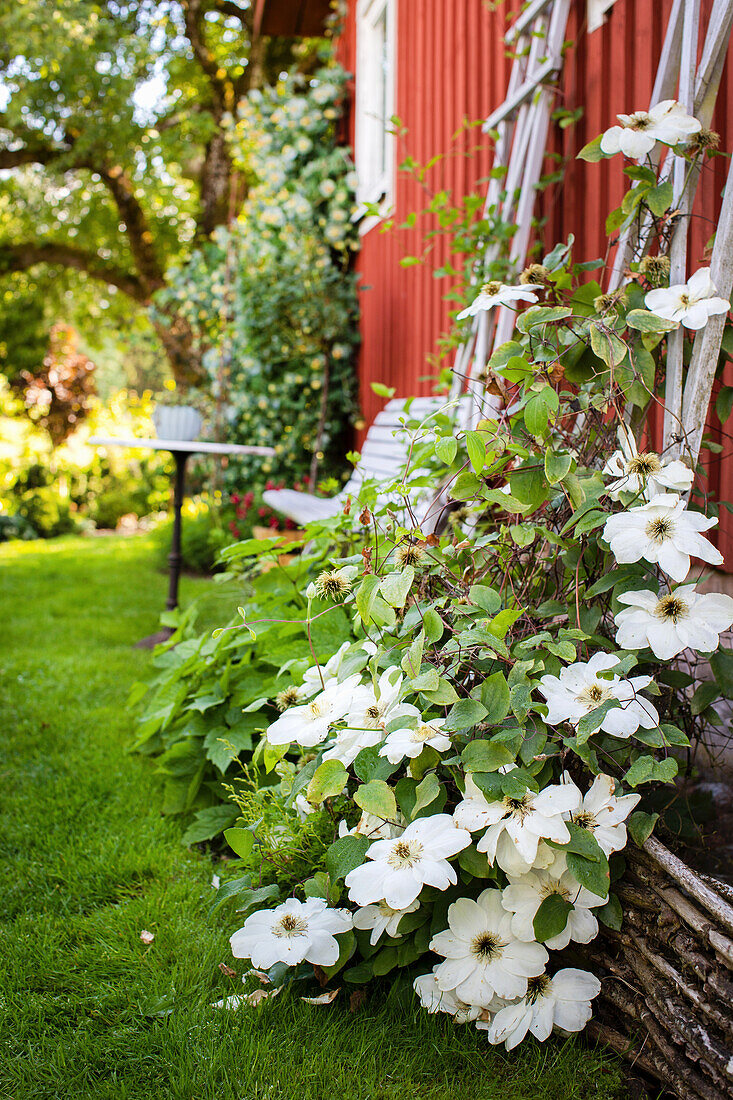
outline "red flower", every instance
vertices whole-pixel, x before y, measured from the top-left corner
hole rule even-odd
[[[269,523],[270,529],[278,529],[279,525],[279,522],[277,518],[273,516]]]
[[[275,488],[275,486],[272,480],[268,479],[265,486],[266,490],[270,490]]]
[[[240,499],[239,495],[235,493],[233,493],[230,498],[232,503],[236,505],[237,504],[239,503]]]
[[[240,519],[244,519],[247,515],[249,510],[247,506],[242,505],[236,508],[236,516]]]
[[[286,518],[285,522],[285,526],[287,530],[291,530],[297,528],[295,523],[291,518]]]
[[[262,518],[269,514],[269,510],[264,506],[260,506],[257,511],[258,515]]]
[[[229,526],[230,531],[236,538],[240,538],[240,533],[235,521],[230,521]]]

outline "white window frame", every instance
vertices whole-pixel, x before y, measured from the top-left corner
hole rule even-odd
[[[587,0],[587,32],[590,33],[598,29],[606,23],[607,19],[607,14],[616,2],[616,0]]]
[[[394,199],[395,139],[389,131],[389,119],[395,114],[396,94],[396,50],[397,0],[357,0],[356,19],[355,157],[358,211],[356,217],[361,217],[360,232],[367,232],[379,219],[373,216],[362,217],[364,203],[378,204],[382,215],[391,207]],[[384,126],[377,121],[383,105]],[[384,23],[384,34],[378,28]]]

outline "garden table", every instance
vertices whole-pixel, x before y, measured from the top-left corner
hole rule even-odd
[[[165,610],[174,610],[178,605],[178,588],[181,565],[181,513],[185,490],[185,471],[188,457],[195,453],[226,455],[250,455],[271,456],[275,454],[274,447],[241,445],[203,441],[184,441],[157,438],[153,439],[92,437],[89,441],[90,445],[103,447],[116,446],[170,451],[175,461],[174,489],[174,517],[171,548],[169,556],[169,587]],[[141,640],[137,645],[143,648],[151,648],[170,637],[173,632],[169,627],[163,629]]]

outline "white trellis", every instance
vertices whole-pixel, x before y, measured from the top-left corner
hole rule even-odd
[[[706,128],[710,127],[733,23],[733,0],[715,0],[702,45],[700,62],[696,66],[700,29],[700,0],[675,0],[669,20],[650,105],[675,96]],[[684,451],[694,464],[698,455],[719,352],[725,318],[721,317],[696,334],[689,372],[683,386],[683,330],[679,328],[668,335],[663,440],[663,447],[670,456],[677,456]],[[682,157],[669,152],[659,172],[659,181],[671,180],[673,187],[672,207],[677,216],[669,247],[670,285],[687,281],[687,246],[690,217],[699,176]],[[733,279],[730,258],[733,242],[732,196],[733,178],[729,175],[711,266],[711,274],[720,295],[729,296]],[[620,239],[609,281],[609,290],[620,287],[630,261],[641,258],[648,246],[653,228],[651,216],[625,230]]]
[[[516,270],[525,265],[537,188],[544,158],[553,99],[552,87],[562,67],[562,52],[571,0],[533,0],[506,33],[505,43],[515,52],[506,99],[485,122],[484,130],[496,130],[493,166],[484,211],[494,210],[503,221],[516,221],[517,231],[511,241],[510,261]],[[514,315],[506,310],[479,313],[474,319],[469,337],[457,352],[454,368],[454,397],[459,392],[467,376],[479,410],[484,393],[479,377],[485,366],[490,346],[509,337]],[[499,254],[499,246],[492,241],[485,252],[482,268],[486,271]]]

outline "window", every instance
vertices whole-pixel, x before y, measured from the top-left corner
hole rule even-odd
[[[396,0],[357,0],[357,49],[355,139],[355,156],[358,181],[357,196],[359,203],[379,204],[386,209],[391,203],[393,191],[394,159],[394,141],[389,120],[395,111],[395,44]],[[374,223],[372,219],[366,219],[364,230]]]
[[[617,0],[587,0],[587,29],[589,33],[601,27],[606,21],[608,12]]]

